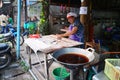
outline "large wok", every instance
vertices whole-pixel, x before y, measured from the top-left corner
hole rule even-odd
[[[82,66],[89,63],[93,61],[95,57],[93,53],[94,53],[94,49],[90,48],[85,49],[70,47],[72,48],[63,48],[58,50],[54,52],[53,52],[52,56],[54,60],[68,68],[71,69],[81,66]],[[89,60],[89,61],[85,63],[75,64],[68,63],[62,62],[57,60],[59,56],[66,54],[70,54],[71,53],[75,53],[86,56]]]

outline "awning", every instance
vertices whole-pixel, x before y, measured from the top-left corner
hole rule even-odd
[[[11,0],[3,0],[3,4],[10,4],[11,2]]]
[[[30,5],[36,4],[35,3],[39,0],[27,0],[27,6]]]

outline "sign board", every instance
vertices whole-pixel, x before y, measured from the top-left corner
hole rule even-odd
[[[81,2],[84,2],[84,0],[81,0]]]
[[[28,8],[28,16],[33,17],[33,16],[37,16],[39,18],[40,17],[40,13],[42,8],[42,4],[40,3],[36,3],[38,4],[30,5]]]
[[[87,14],[88,10],[88,8],[86,7],[80,7],[79,15],[80,14]]]

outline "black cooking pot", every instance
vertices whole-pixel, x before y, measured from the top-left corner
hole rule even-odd
[[[94,53],[94,49],[90,48],[85,49],[70,47],[72,48],[63,48],[58,50],[52,53],[54,54],[52,56],[54,60],[61,64],[70,69],[73,68],[77,67],[82,66],[89,63],[93,61],[95,57],[93,53]],[[84,63],[75,64],[62,62],[57,59],[62,55],[66,54],[70,54],[70,53],[74,54],[73,53],[80,55],[86,56],[88,58],[88,62]]]

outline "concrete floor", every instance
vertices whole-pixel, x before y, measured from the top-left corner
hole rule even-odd
[[[19,62],[12,62],[9,66],[1,70],[0,71],[0,80],[34,80],[33,76],[28,72],[25,72],[23,68],[20,66]],[[61,65],[55,62],[53,62],[53,63],[49,69],[49,74],[50,72],[49,76],[50,74],[50,80],[54,80],[52,73],[53,69],[57,68],[58,67],[63,67]],[[35,69],[39,71],[42,70],[38,64],[34,65],[34,67],[37,68]],[[41,78],[37,79],[40,80],[44,80]],[[35,75],[38,75],[36,72]]]
[[[15,61],[14,59],[11,64],[7,67],[1,70],[0,71],[0,80],[34,80],[33,76],[29,73],[31,72],[25,72],[21,65],[20,64],[21,60]],[[53,62],[51,66],[50,65],[49,70],[50,80],[54,80],[54,78],[52,74],[52,72],[55,68],[59,67],[63,67],[63,66],[55,62]],[[32,55],[32,64],[34,64],[36,65],[33,65],[36,70],[38,71],[40,71],[44,69],[42,68],[41,67],[39,64],[35,64],[38,63],[38,62],[36,58],[34,53],[32,53],[31,57]],[[21,53],[20,51],[21,55],[22,56],[23,56],[25,61],[28,62],[28,54],[26,54],[26,50],[24,45],[22,46],[21,47]],[[41,54],[38,55],[41,57],[42,60],[43,56],[42,54]],[[36,72],[34,73],[35,75],[35,76],[39,74]],[[39,77],[39,79],[37,80],[43,80],[43,79]],[[43,65],[42,65],[43,67],[45,66]],[[35,71],[34,69],[33,73],[34,72]],[[43,72],[44,74],[44,71]]]
[[[34,80],[33,77],[28,72],[24,72],[22,68],[18,66],[18,64],[15,63],[12,63],[9,67],[6,68],[4,70],[2,70],[0,72],[1,75],[0,75],[0,80]],[[16,66],[17,65],[17,66]]]

